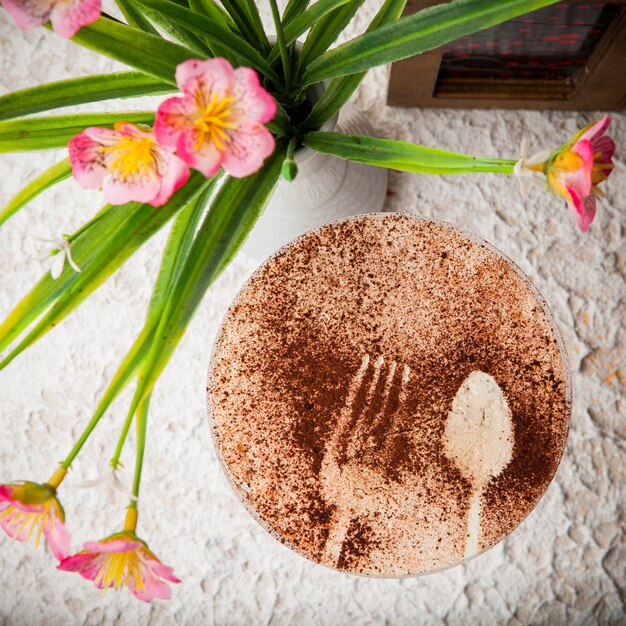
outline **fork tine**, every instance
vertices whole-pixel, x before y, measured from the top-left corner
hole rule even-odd
[[[384,357],[379,355],[373,364],[374,370],[365,399],[364,403],[354,421],[354,426],[351,430],[350,436],[347,448],[348,458],[358,454],[359,448],[368,429],[367,415],[374,402],[377,398],[375,397],[384,363]]]
[[[343,433],[346,428],[350,424],[353,411],[353,406],[362,389],[370,363],[370,355],[365,353],[360,366],[350,383],[344,405],[340,412],[330,440],[330,446],[334,447],[342,438]]]
[[[369,436],[373,433],[375,429],[388,410],[392,394],[394,379],[397,368],[397,361],[392,361],[387,374],[382,394],[382,398],[379,410],[376,413],[372,418],[368,430]]]

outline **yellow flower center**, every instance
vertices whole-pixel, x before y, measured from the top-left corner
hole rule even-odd
[[[39,525],[35,542],[36,547],[38,547],[43,531],[44,512],[29,512],[23,511],[11,505],[0,513],[0,520],[12,515],[12,518],[6,528],[7,534],[14,538],[19,537],[25,529],[28,529],[26,535],[23,539],[24,542],[28,542],[36,526]]]
[[[152,166],[155,159],[154,142],[150,137],[134,136],[122,136],[115,145],[102,147],[101,151],[107,153],[113,153],[114,157],[113,161],[109,165],[109,170],[123,180],[143,171]]]
[[[95,580],[96,584],[102,583],[104,590],[109,589],[111,582],[117,591],[122,585],[127,586],[132,579],[138,592],[146,588],[141,576],[140,565],[140,558],[135,549],[127,552],[116,552],[108,553]]]
[[[566,150],[557,155],[549,166],[547,176],[551,188],[556,192],[568,200],[570,195],[565,185],[560,178],[561,174],[574,172],[583,167],[584,162],[581,156],[577,153],[571,150]]]
[[[201,112],[200,116],[195,120],[194,126],[198,132],[198,136],[195,149],[199,149],[206,140],[211,141],[220,151],[224,150],[229,138],[226,131],[230,129],[237,129],[238,125],[227,120],[233,115],[229,105],[235,100],[231,97],[226,97],[219,99],[218,94],[214,94],[208,104],[198,101],[198,106]]]

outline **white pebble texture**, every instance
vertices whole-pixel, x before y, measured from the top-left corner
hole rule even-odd
[[[626,114],[615,114],[611,132],[618,144],[615,168],[589,234],[581,235],[562,202],[534,190],[522,199],[512,179],[490,175],[431,177],[391,172],[387,208],[454,222],[493,243],[520,265],[545,297],[564,336],[573,372],[574,405],[567,451],[553,483],[535,511],[511,536],[484,555],[452,570],[418,579],[376,580],[343,575],[308,562],[279,544],[251,519],[225,481],[214,452],[205,409],[205,377],[212,343],[227,307],[255,264],[239,256],[209,292],[153,395],[138,532],[184,582],[174,586],[172,600],[145,605],[124,591],[103,594],[77,575],[57,571],[50,552],[0,537],[0,625],[195,624],[220,625],[463,624],[625,624],[626,571],[624,460],[626,361],[626,250],[624,245],[626,182],[623,150],[626,145]],[[0,482],[46,479],[80,433],[112,374],[139,331],[167,229],[157,235],[75,312],[0,374]],[[385,106],[388,68],[372,70],[353,101],[383,136],[476,154],[516,158],[523,134],[530,136],[531,150],[556,146],[602,113],[396,109]],[[70,179],[39,197],[0,230],[0,317],[4,317],[46,269],[31,254],[40,244],[33,237],[52,238],[75,230],[103,204],[99,191],[82,191]],[[0,94],[48,81],[123,69],[118,64],[40,29],[25,33],[16,29],[5,11],[0,11]],[[98,489],[80,489],[78,484],[106,470],[130,396],[128,390],[99,425],[60,490],[75,548],[119,530],[127,501]],[[0,205],[4,205],[26,182],[65,155],[61,152],[3,154],[0,158]],[[84,106],[80,110],[108,110],[155,105],[159,98]],[[370,0],[347,34],[361,32],[379,3]],[[133,438],[123,454],[125,486],[132,481]]]

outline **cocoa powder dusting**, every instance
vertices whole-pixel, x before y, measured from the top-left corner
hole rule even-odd
[[[466,547],[471,500],[476,488],[445,455],[443,445],[445,424],[455,396],[470,373],[480,371],[493,377],[507,401],[514,431],[511,462],[482,490],[478,550],[489,548],[519,524],[537,503],[556,471],[569,429],[570,392],[558,336],[544,302],[515,267],[487,245],[444,224],[397,214],[360,216],[330,225],[292,242],[258,270],[239,295],[220,331],[211,367],[207,393],[216,446],[229,478],[253,515],[280,540],[314,561],[346,571],[379,576],[400,576],[432,571],[462,561]]]

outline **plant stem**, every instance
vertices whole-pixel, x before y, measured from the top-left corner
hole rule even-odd
[[[282,61],[286,85],[286,91],[289,92],[292,86],[292,79],[291,62],[285,39],[283,28],[278,8],[275,0],[270,0],[273,18],[276,30],[277,41]]]
[[[132,496],[128,509],[137,509],[139,491],[145,450],[147,426],[149,409],[151,394],[148,394],[141,402],[137,409],[136,416],[137,440],[137,452],[135,470],[132,491]]]
[[[120,465],[119,460],[120,456],[134,417],[134,411],[129,411],[126,418],[122,428],[114,454],[110,462],[110,464],[114,469],[118,469]]]

